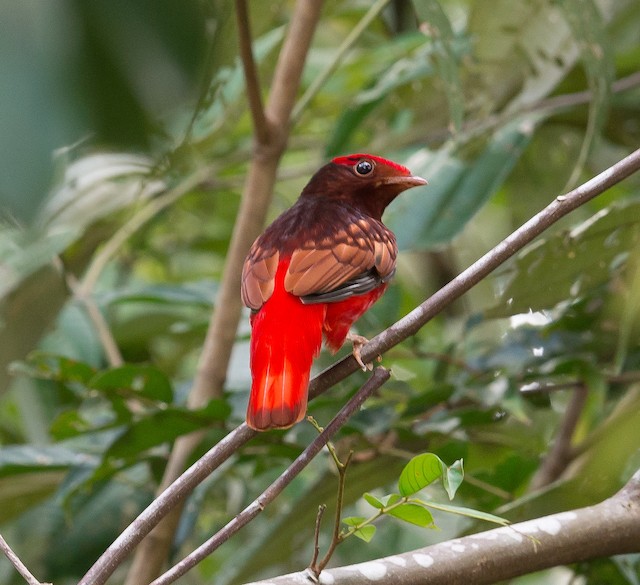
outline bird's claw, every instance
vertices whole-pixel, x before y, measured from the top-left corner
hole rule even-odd
[[[363,361],[361,357],[361,347],[370,341],[366,337],[350,332],[347,334],[347,338],[353,345],[352,353],[354,357],[361,368],[365,372],[373,370],[373,365],[371,362],[366,364]]]

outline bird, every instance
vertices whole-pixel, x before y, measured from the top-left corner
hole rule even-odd
[[[413,175],[405,166],[375,155],[359,153],[335,157],[313,175],[294,204],[271,223],[252,245],[243,265],[241,285],[242,302],[251,310],[250,365],[252,380],[246,418],[247,425],[257,431],[288,428],[305,418],[309,379],[313,360],[319,355],[323,339],[330,352],[336,353],[350,335],[350,328],[383,294],[395,272],[398,249],[395,236],[382,222],[382,214],[390,202],[407,189],[428,184],[425,179]],[[359,353],[354,344],[354,354],[361,364]]]

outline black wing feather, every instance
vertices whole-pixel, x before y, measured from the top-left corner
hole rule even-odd
[[[356,295],[360,295],[368,293],[389,280],[393,277],[395,270],[383,279],[374,267],[369,270],[348,280],[341,285],[330,291],[321,293],[316,293],[299,297],[304,304],[331,303],[341,301]]]

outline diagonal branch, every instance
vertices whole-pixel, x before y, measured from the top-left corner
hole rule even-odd
[[[255,136],[258,143],[263,144],[268,144],[269,140],[269,131],[263,105],[259,81],[252,49],[252,38],[250,28],[250,24],[246,0],[236,0],[236,18],[238,27],[239,47],[240,54],[243,64],[247,93],[247,97],[253,121]]]
[[[587,400],[588,392],[586,384],[581,383],[574,389],[553,445],[547,454],[531,481],[529,487],[530,492],[540,489],[554,481],[559,477],[575,455],[572,445],[572,439]]]
[[[47,584],[42,584],[28,569],[20,559],[10,547],[4,538],[0,534],[0,549],[16,570],[25,580],[30,585],[49,585]]]
[[[373,21],[386,6],[390,0],[377,0],[369,9],[363,18],[356,24],[338,48],[333,59],[319,74],[311,83],[295,107],[292,114],[292,120],[297,121],[310,103],[340,64],[358,39]]]
[[[409,585],[482,585],[499,582],[551,567],[620,554],[640,552],[640,471],[638,471],[621,491],[597,505],[560,513],[499,528],[373,561],[323,571],[321,582],[339,585],[362,585],[373,582]],[[305,571],[257,582],[252,585],[292,585],[312,581],[309,572]]]
[[[390,371],[382,367],[377,367],[368,380],[337,414],[327,426],[281,475],[255,500],[224,527],[199,547],[150,585],[167,585],[183,575],[215,550],[265,509],[284,489],[312,460],[328,442],[331,438],[362,405],[369,396],[383,385],[390,377]]]

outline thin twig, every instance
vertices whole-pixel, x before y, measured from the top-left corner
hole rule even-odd
[[[317,561],[319,554],[319,544],[320,530],[323,516],[326,509],[326,504],[321,504],[318,508],[315,525],[314,534],[314,544],[313,553],[311,561],[309,565],[310,567],[315,565]]]
[[[4,538],[0,534],[0,549],[18,572],[25,580],[30,585],[51,585],[49,584],[42,584],[26,567],[10,547]]]
[[[517,109],[491,115],[480,121],[472,121],[465,123],[460,133],[456,135],[456,141],[461,142],[467,142],[473,137],[488,131],[493,128],[506,124],[526,114],[539,113],[547,115],[552,115],[574,107],[588,104],[592,99],[592,90],[586,90],[545,98]],[[431,132],[426,136],[418,130],[412,133],[407,134],[406,139],[407,143],[412,143],[419,139],[421,142],[432,143],[441,141],[451,137],[451,131],[449,127],[437,129]],[[640,72],[635,72],[628,76],[615,80],[611,85],[611,94],[620,93],[640,87]]]
[[[82,280],[79,292],[81,296],[86,297],[90,296],[94,289],[100,275],[108,263],[125,242],[145,224],[165,208],[173,204],[180,198],[193,189],[211,174],[211,167],[202,167],[194,172],[175,187],[163,194],[153,199],[147,203],[120,227],[118,231],[105,243],[94,257]]]
[[[294,123],[298,121],[303,112],[331,75],[338,67],[354,44],[371,23],[391,0],[377,0],[369,9],[362,19],[354,26],[337,50],[332,60],[315,78],[309,86],[295,107],[292,114],[292,120]]]
[[[580,105],[586,105],[591,101],[593,93],[591,89],[582,91],[554,96],[539,101],[521,110],[526,112],[541,111],[558,111]],[[623,78],[613,81],[611,85],[611,93],[617,93],[627,91],[636,87],[640,86],[640,72],[636,72]]]
[[[345,487],[347,470],[353,456],[353,451],[350,451],[344,464],[338,460],[334,450],[332,454],[336,462],[338,473],[338,481],[336,505],[334,523],[331,541],[325,556],[316,564],[309,565],[309,569],[319,578],[321,572],[327,565],[332,557],[335,550],[342,540],[341,533],[341,526]]]
[[[506,501],[512,501],[514,498],[513,494],[494,485],[479,479],[465,471],[464,479],[465,483],[476,487],[488,493],[496,496]]]
[[[390,378],[390,372],[382,367],[377,367],[367,381],[337,414],[322,432],[296,459],[263,493],[217,533],[160,577],[149,585],[167,585],[183,575],[230,538],[234,534],[264,510],[283,490],[313,459],[327,443],[330,439],[362,405],[367,398]]]
[[[559,430],[552,447],[532,479],[528,489],[532,491],[542,488],[557,479],[571,461],[574,455],[572,447],[572,439],[580,417],[586,403],[588,392],[587,386],[583,383],[574,389],[571,399],[567,407]]]
[[[579,388],[583,383],[581,380],[570,380],[565,382],[551,383],[540,382],[525,384],[520,390],[521,394],[526,395],[540,393],[550,393],[563,390]],[[609,384],[631,384],[640,381],[640,371],[628,371],[613,375],[605,375],[604,380]]]
[[[111,367],[123,366],[124,362],[122,355],[111,330],[104,316],[100,310],[92,295],[86,295],[82,286],[74,274],[65,271],[61,261],[59,261],[59,266],[64,275],[68,287],[71,291],[75,299],[83,305],[89,318],[95,329],[105,354],[107,361]]]
[[[247,93],[247,97],[253,121],[256,140],[262,144],[268,144],[269,140],[269,129],[265,115],[260,85],[256,68],[252,47],[252,38],[250,30],[250,22],[246,0],[236,0],[236,16],[238,28],[239,45],[240,55],[242,59]]]

